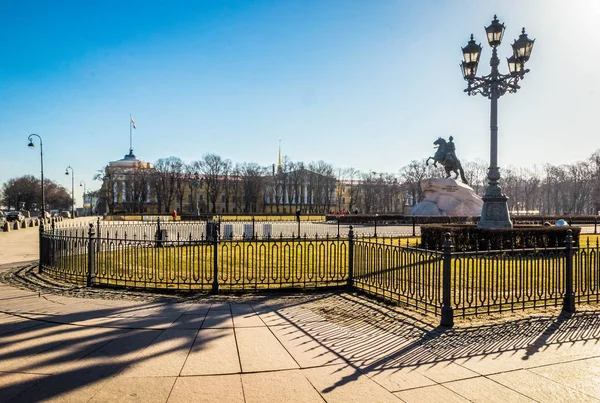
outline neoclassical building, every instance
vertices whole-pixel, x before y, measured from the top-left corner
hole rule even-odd
[[[360,180],[348,181],[339,181],[332,175],[324,175],[303,168],[295,171],[282,172],[280,164],[275,172],[251,179],[233,175],[207,178],[198,173],[190,174],[182,170],[178,173],[160,172],[150,163],[138,159],[131,151],[121,159],[109,162],[105,168],[98,209],[99,213],[118,214],[146,214],[169,213],[175,210],[181,215],[194,215],[206,213],[261,214],[295,214],[298,210],[303,214],[324,214],[341,212],[382,213],[403,213],[403,198],[398,187],[364,182]],[[214,181],[220,182],[215,186]]]

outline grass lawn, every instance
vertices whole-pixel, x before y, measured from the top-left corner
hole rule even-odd
[[[295,241],[287,240],[259,241],[221,241],[218,246],[218,280],[221,288],[228,289],[302,287],[310,287],[345,284],[347,278],[348,260],[348,242],[344,240],[308,240]],[[99,284],[158,288],[211,289],[214,277],[214,245],[207,243],[187,245],[182,243],[178,246],[150,247],[152,243],[129,243],[126,248],[115,245],[103,244],[95,257],[96,279]],[[63,257],[54,263],[68,272],[81,273],[82,254]]]
[[[232,290],[344,285],[348,274],[349,246],[347,240],[284,240],[266,241],[221,241],[218,246],[217,277],[221,289]],[[521,253],[514,256],[505,253],[479,254],[454,254],[451,263],[452,305],[464,314],[489,310],[494,311],[539,305],[553,305],[561,303],[564,286],[564,259],[556,259],[557,250],[554,256],[535,252]],[[199,290],[211,288],[214,277],[214,246],[209,243],[152,248],[153,244],[137,242],[121,248],[103,244],[95,259],[97,278],[99,284],[167,289]],[[400,245],[414,248],[421,240],[417,237],[404,238],[362,238],[355,245],[354,269],[356,285],[368,292],[405,303],[423,301],[433,307],[441,303],[441,279],[442,267],[441,254],[393,247]],[[574,276],[578,295],[597,295],[600,282],[600,266],[594,259],[575,264]],[[80,254],[58,259],[54,264],[61,268],[52,275],[84,281],[87,273],[87,256]],[[580,242],[582,248],[589,243],[590,247],[596,247],[600,239],[598,235],[582,235]]]

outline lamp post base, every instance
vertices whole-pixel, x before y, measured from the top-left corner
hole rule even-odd
[[[486,194],[483,198],[483,206],[480,220],[477,226],[479,228],[512,228],[513,225],[510,219],[507,202],[508,198],[502,194],[499,186],[490,185],[487,190]]]

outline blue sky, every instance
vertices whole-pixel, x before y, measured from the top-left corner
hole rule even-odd
[[[354,167],[360,170],[395,173],[409,161],[433,154],[432,143],[437,137],[453,135],[461,160],[489,159],[489,99],[466,96],[460,70],[461,50],[472,32],[484,48],[479,73],[488,74],[490,53],[483,31],[495,14],[508,26],[499,52],[502,72],[506,72],[505,58],[523,26],[536,42],[521,91],[499,99],[499,165],[533,167],[546,163],[563,164],[585,159],[600,146],[596,116],[600,105],[599,32],[600,2],[592,0],[464,1],[337,0],[169,1],[1,1],[0,2],[0,182],[25,174],[39,175],[39,154],[26,148],[28,133],[38,133],[43,137],[45,175],[70,188],[71,180],[63,174],[67,165],[74,167],[76,184],[83,179],[90,190],[100,186],[91,177],[109,161],[121,158],[129,149],[129,113],[135,117],[134,154],[151,163],[162,157],[177,156],[190,163],[209,151],[236,162],[255,162],[268,166],[276,161],[279,138],[283,153],[295,161],[325,160],[337,167]],[[76,186],[76,200],[81,206],[81,189]]]

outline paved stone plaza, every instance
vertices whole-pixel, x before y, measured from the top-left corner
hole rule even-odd
[[[37,259],[37,227],[0,234],[0,355],[0,402],[58,401],[63,402],[106,402],[123,401],[156,402],[296,402],[468,402],[576,402],[600,401],[600,308],[591,305],[569,318],[558,315],[560,311],[529,312],[459,320],[453,330],[437,328],[438,318],[422,316],[408,310],[391,307],[352,293],[339,292],[257,295],[242,297],[181,297],[68,287],[35,277],[33,269],[14,270]]]

